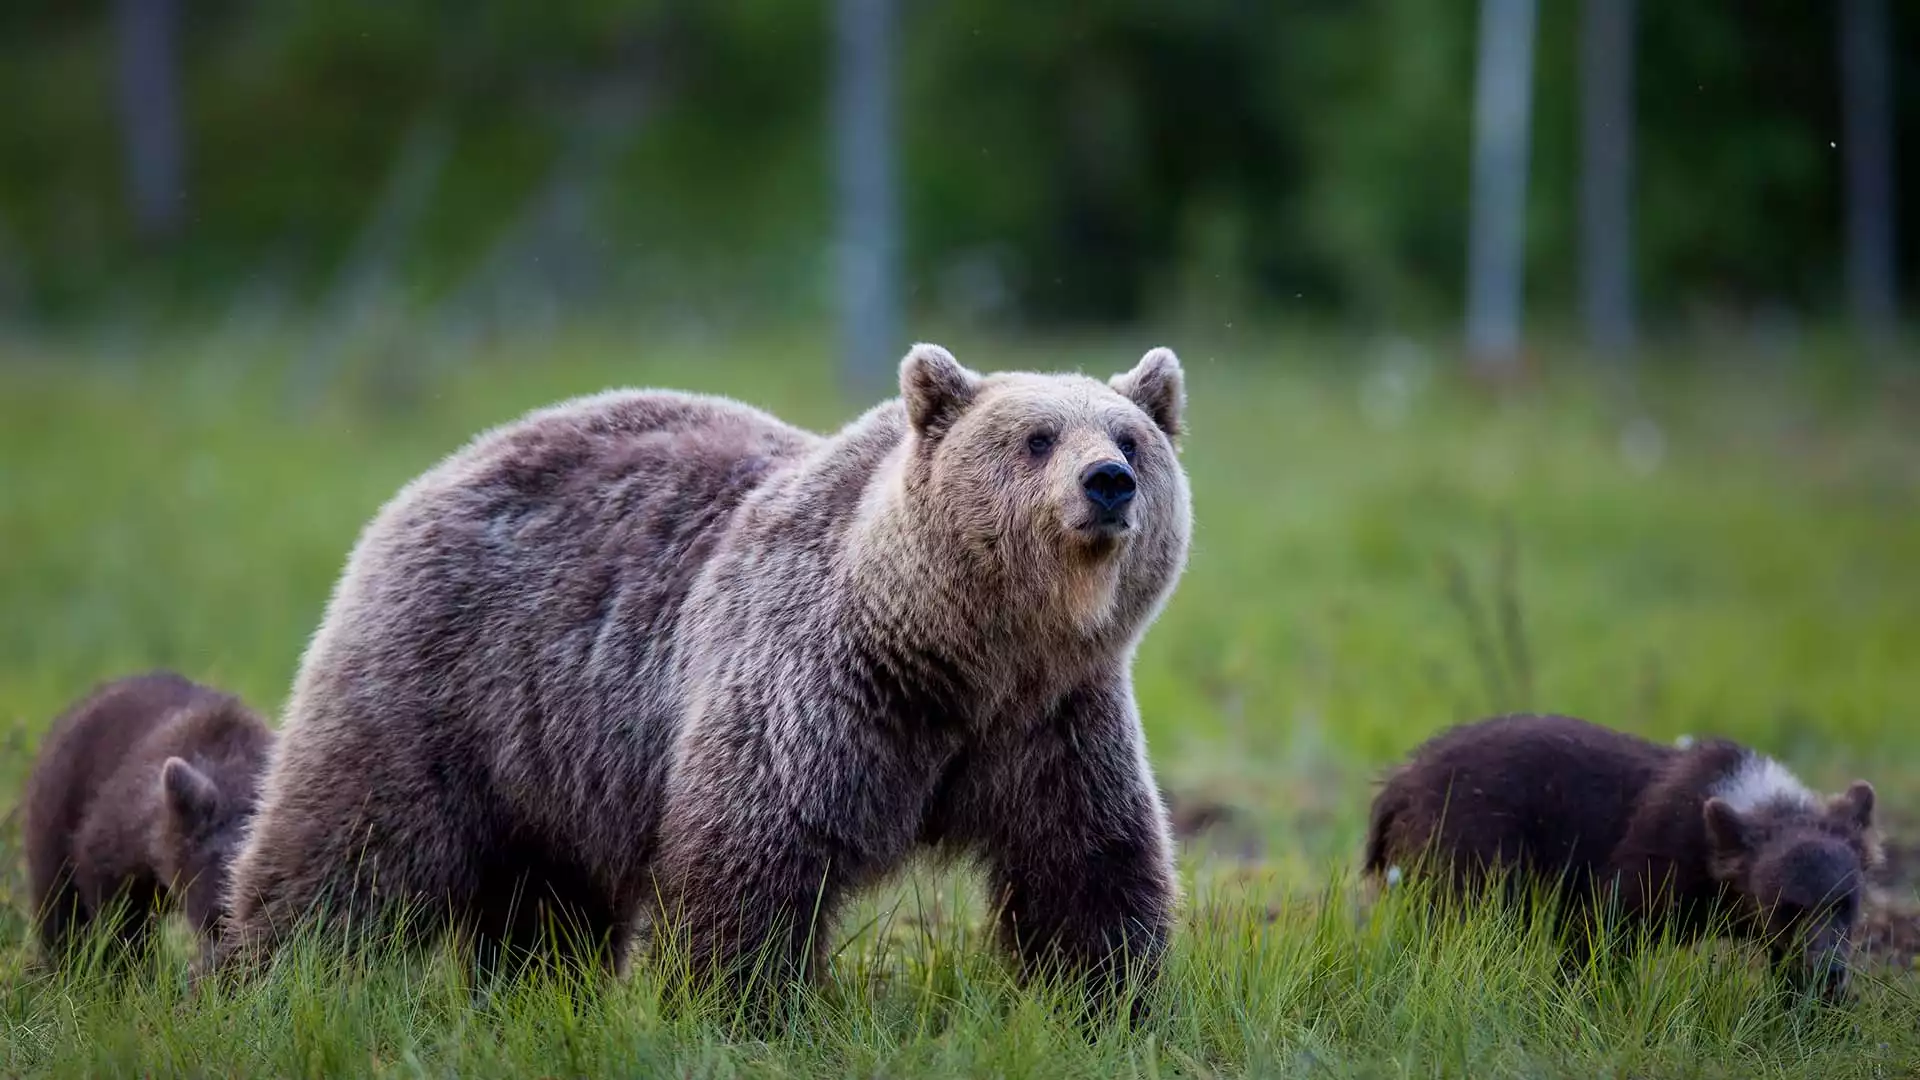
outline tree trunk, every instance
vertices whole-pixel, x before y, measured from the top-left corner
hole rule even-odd
[[[899,211],[895,188],[892,113],[891,50],[893,46],[894,0],[836,0],[836,75],[834,114],[838,233],[839,305],[846,381],[851,391],[865,397],[887,386],[890,360],[905,348],[899,333]]]
[[[177,0],[117,0],[119,101],[126,157],[126,185],[130,211],[139,234],[146,239],[162,238],[176,231],[184,216],[184,156],[179,118],[175,47],[178,18]]]
[[[1631,186],[1634,112],[1632,98],[1634,0],[1585,0],[1581,33],[1582,149],[1581,211],[1583,304],[1590,344],[1601,354],[1620,355],[1631,348],[1636,331],[1633,294]]]
[[[1863,338],[1880,345],[1892,340],[1897,324],[1895,167],[1889,20],[1885,0],[1842,0],[1839,6],[1839,65],[1841,73],[1846,207],[1847,284],[1852,312]]]
[[[1495,377],[1513,375],[1518,371],[1524,282],[1524,243],[1535,10],[1534,0],[1482,0],[1476,83],[1466,333],[1468,350],[1477,368]]]

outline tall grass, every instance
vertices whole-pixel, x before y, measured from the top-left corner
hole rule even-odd
[[[1920,696],[1920,421],[1912,403],[1846,380],[1692,360],[1649,375],[1631,401],[1563,371],[1516,395],[1490,396],[1453,382],[1439,362],[1344,341],[1276,338],[1186,348],[1197,532],[1188,576],[1139,655],[1135,679],[1158,774],[1175,799],[1229,805],[1246,842],[1224,855],[1202,836],[1187,851],[1188,901],[1152,1017],[1141,1030],[1078,1027],[1060,995],[1021,987],[983,929],[970,877],[919,870],[862,901],[837,930],[831,977],[772,1035],[742,1032],[721,1002],[688,1007],[672,957],[645,958],[619,982],[543,970],[475,992],[450,954],[341,957],[314,947],[292,949],[260,981],[191,989],[178,939],[133,978],[32,972],[16,827],[0,828],[0,1075],[1348,1076],[1901,1076],[1920,1069],[1914,977],[1876,967],[1850,1010],[1783,999],[1742,947],[1649,948],[1622,965],[1564,975],[1544,930],[1488,909],[1440,919],[1397,889],[1371,908],[1349,878],[1376,770],[1446,724],[1506,708],[1568,711],[1663,739],[1714,732],[1755,742],[1823,788],[1868,776],[1897,837],[1920,795],[1920,746],[1907,734]],[[289,411],[284,377],[297,340],[153,341],[136,362],[75,352],[0,352],[0,808],[10,803],[50,718],[96,679],[165,664],[277,707],[356,529],[397,486],[480,429],[564,396],[627,383],[730,393],[821,429],[850,418],[824,354],[788,343],[638,346],[614,334],[483,350],[469,362],[421,368],[390,351]],[[975,365],[1123,370],[1150,342],[1001,343],[947,341]]]
[[[1915,1065],[1913,980],[1872,975],[1852,1008],[1835,1009],[1789,995],[1740,947],[1683,949],[1656,942],[1617,963],[1568,974],[1548,923],[1489,906],[1436,914],[1418,887],[1402,887],[1367,905],[1342,883],[1319,894],[1288,898],[1270,907],[1230,896],[1205,899],[1189,916],[1143,1024],[1079,1023],[1074,996],[1057,987],[1025,988],[967,920],[884,943],[869,935],[841,956],[821,986],[797,996],[789,1021],[767,1034],[744,1024],[726,1000],[691,996],[672,957],[646,956],[624,981],[547,968],[476,990],[451,944],[422,956],[291,947],[256,981],[188,984],[177,955],[154,956],[132,977],[90,967],[61,975],[11,973],[0,996],[8,1075],[763,1075],[767,1076],[1660,1075],[1751,1077],[1903,1075]]]

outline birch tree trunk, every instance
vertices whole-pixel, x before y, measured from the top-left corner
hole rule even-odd
[[[1583,307],[1590,344],[1599,354],[1620,355],[1632,348],[1635,332],[1632,260],[1633,223],[1631,201],[1634,110],[1632,100],[1634,0],[1585,0],[1580,41],[1582,114],[1581,247]]]
[[[184,154],[179,116],[176,51],[178,20],[177,0],[117,0],[118,96],[125,155],[125,180],[130,213],[142,238],[160,239],[177,231],[184,216]]]
[[[896,0],[836,0],[834,121],[837,216],[838,293],[845,381],[851,392],[864,396],[887,387],[891,361],[905,348],[900,338],[899,279],[900,220],[895,183],[891,62]]]
[[[1885,0],[1843,0],[1838,6],[1845,176],[1847,285],[1852,313],[1862,337],[1879,345],[1892,340],[1897,324],[1895,167],[1889,20]]]
[[[1482,0],[1478,48],[1468,263],[1466,341],[1474,365],[1490,376],[1506,376],[1518,371],[1524,287],[1524,222],[1526,205],[1535,10],[1534,0]]]

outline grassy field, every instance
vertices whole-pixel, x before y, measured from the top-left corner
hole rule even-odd
[[[1870,777],[1895,840],[1920,817],[1920,503],[1920,395],[1901,385],[1802,363],[1693,356],[1641,384],[1635,399],[1565,369],[1498,396],[1460,384],[1414,346],[1283,338],[1180,346],[1189,373],[1196,535],[1188,576],[1138,657],[1137,682],[1156,767],[1186,834],[1190,897],[1156,1016],[1145,1031],[1079,1031],[1040,993],[1017,990],[976,926],[968,879],[919,871],[862,906],[828,983],[796,1024],[770,1041],[735,1036],[718,1016],[672,1009],[672,978],[644,961],[627,982],[568,987],[534,979],[476,1001],[446,958],[352,966],[303,955],[258,985],[193,997],[178,954],[132,982],[31,975],[16,822],[0,833],[0,1074],[903,1076],[1910,1076],[1920,1069],[1920,982],[1900,949],[1875,954],[1857,1006],[1841,1013],[1780,1000],[1741,949],[1650,950],[1627,970],[1562,979],[1541,936],[1489,913],[1442,927],[1398,902],[1368,911],[1350,878],[1374,773],[1445,724],[1515,707],[1571,712],[1667,740],[1685,733],[1737,736],[1776,754],[1823,789]],[[790,341],[638,350],[620,333],[583,334],[557,343],[491,346],[457,366],[400,352],[345,368],[308,401],[281,340],[183,339],[114,352],[0,345],[0,812],[12,804],[45,724],[96,679],[163,664],[277,707],[356,529],[397,486],[479,429],[560,397],[626,383],[726,392],[819,428],[851,417],[823,349]],[[1124,370],[1151,341],[1005,345],[959,338],[946,342],[975,366]],[[1897,877],[1882,900],[1912,904],[1913,881]]]

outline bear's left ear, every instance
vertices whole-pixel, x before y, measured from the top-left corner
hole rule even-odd
[[[162,786],[167,806],[181,821],[191,827],[212,817],[218,801],[218,789],[210,778],[180,757],[168,757],[162,766]]]
[[[929,439],[937,439],[945,433],[973,401],[978,391],[979,377],[964,367],[945,349],[937,345],[922,343],[913,346],[900,365],[900,387],[909,420],[915,432]]]
[[[1184,383],[1181,365],[1173,351],[1164,347],[1156,347],[1146,353],[1131,371],[1113,377],[1108,381],[1110,386],[1139,406],[1170,439],[1178,439],[1183,429]]]
[[[1872,828],[1875,794],[1872,785],[1864,780],[1859,780],[1852,783],[1844,793],[1832,799],[1829,804],[1829,814],[1856,830],[1863,831]]]

